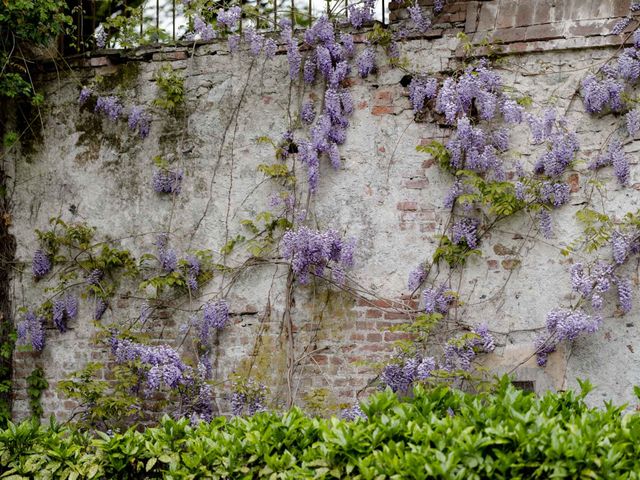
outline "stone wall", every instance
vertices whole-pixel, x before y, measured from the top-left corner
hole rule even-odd
[[[17,240],[17,265],[11,282],[14,318],[20,320],[19,306],[35,306],[47,298],[46,281],[34,282],[29,265],[37,244],[35,229],[45,230],[51,217],[94,225],[98,241],[109,239],[138,255],[151,251],[158,232],[170,232],[170,244],[179,250],[209,248],[217,253],[229,238],[246,232],[240,222],[269,208],[269,199],[279,188],[257,171],[258,164],[273,162],[273,148],[256,140],[263,135],[277,140],[297,115],[303,99],[321,98],[321,88],[289,82],[286,57],[281,50],[274,60],[253,59],[245,52],[231,56],[222,42],[68,59],[69,67],[44,74],[40,80],[48,101],[32,126],[36,131],[14,155],[12,232]],[[288,349],[284,306],[287,295],[287,266],[280,262],[248,262],[245,250],[215,260],[240,268],[231,289],[228,275],[218,275],[197,297],[152,303],[154,312],[146,327],[151,338],[177,346],[181,341],[180,329],[206,300],[227,296],[233,323],[218,335],[213,360],[215,381],[225,382],[233,371],[251,371],[253,377],[270,386],[276,404],[291,393],[296,403],[304,404],[306,394],[326,388],[329,404],[351,403],[376,375],[375,363],[391,357],[395,341],[407,337],[392,328],[416,317],[421,296],[407,291],[407,275],[418,263],[433,257],[438,235],[444,233],[450,213],[441,202],[453,179],[414,147],[449,137],[450,129],[430,119],[415,118],[403,83],[404,71],[388,66],[384,52],[378,51],[378,73],[365,80],[353,75],[348,82],[356,107],[341,154],[343,166],[335,171],[323,160],[318,192],[309,199],[307,223],[318,228],[332,228],[358,239],[357,258],[345,292],[321,282],[294,289],[292,317],[295,342],[292,354]],[[560,305],[568,305],[572,297],[568,270],[574,259],[559,253],[581,230],[574,214],[594,192],[586,183],[589,174],[582,162],[568,176],[573,189],[571,203],[553,212],[555,237],[543,240],[531,215],[521,214],[500,225],[481,243],[482,256],[472,257],[462,270],[440,269],[429,282],[447,279],[460,294],[459,307],[443,331],[488,323],[499,347],[482,361],[497,372],[511,372],[519,381],[532,381],[537,391],[575,387],[577,378],[590,378],[597,387],[590,401],[631,401],[632,385],[640,383],[636,308],[623,319],[610,307],[601,330],[552,355],[546,369],[535,366],[533,339],[544,327],[546,312]],[[497,66],[506,86],[532,98],[532,113],[550,106],[565,114],[580,136],[580,159],[590,159],[603,147],[616,119],[588,117],[578,93],[579,82],[591,68],[613,55],[622,38],[605,34],[617,16],[627,13],[629,1],[493,1],[450,2],[442,17],[426,35],[411,37],[400,45],[413,70],[436,74],[457,68],[462,54],[460,31],[479,44],[481,38],[502,39],[506,55]],[[109,349],[94,347],[93,300],[81,301],[81,314],[66,334],[50,328],[43,353],[15,352],[15,418],[28,416],[25,378],[36,365],[43,367],[52,387],[43,394],[44,411],[66,419],[77,405],[56,391],[56,383],[90,361],[109,361]],[[167,63],[184,76],[186,92],[184,114],[176,116],[155,108],[150,136],[143,140],[127,130],[126,121],[115,124],[78,105],[77,99],[81,86],[102,75],[105,91],[120,95],[126,104],[151,105],[158,92],[154,74]],[[637,209],[640,179],[637,167],[638,142],[629,142],[625,148],[633,161],[631,188],[620,189],[607,168],[598,176],[609,185],[596,207],[616,216]],[[151,290],[139,291],[134,283],[121,290],[102,321],[135,322]],[[153,158],[159,155],[185,171],[182,193],[174,197],[159,195],[152,190]],[[526,125],[512,129],[512,154],[531,167],[544,148],[531,146]],[[218,413],[228,411],[227,384],[215,390]],[[287,382],[287,355],[293,355],[295,370]],[[192,356],[189,339],[180,345],[186,357]],[[393,10],[393,20],[402,23],[404,11]],[[637,287],[638,274],[630,272]]]

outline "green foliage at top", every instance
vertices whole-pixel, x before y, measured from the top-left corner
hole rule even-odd
[[[0,431],[0,467],[2,478],[119,478],[305,479],[349,478],[354,479],[546,479],[551,478],[592,479],[611,478],[640,479],[640,415],[634,412],[623,414],[623,408],[607,404],[604,409],[588,408],[583,399],[592,386],[582,381],[582,392],[549,393],[540,398],[514,388],[505,377],[493,392],[474,395],[444,387],[429,389],[417,386],[411,398],[400,399],[389,390],[373,395],[361,407],[369,418],[348,422],[336,419],[310,418],[296,408],[283,414],[263,413],[251,417],[219,418],[192,427],[187,419],[176,421],[166,417],[158,427],[112,434],[77,430],[52,424],[47,427],[28,422]]]
[[[0,96],[12,98],[23,97],[29,98],[35,103],[39,103],[43,100],[35,91],[28,77],[28,63],[23,59],[16,58],[26,55],[32,46],[45,46],[59,34],[67,31],[72,22],[70,17],[65,14],[68,3],[64,0],[1,0],[0,5],[0,63],[2,67],[0,74]]]

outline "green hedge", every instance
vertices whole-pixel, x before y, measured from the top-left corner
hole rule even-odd
[[[260,478],[285,479],[317,478],[402,479],[444,478],[459,479],[640,478],[640,415],[633,413],[622,414],[624,408],[607,405],[603,409],[589,408],[583,401],[589,386],[584,384],[582,393],[567,392],[539,397],[517,390],[504,379],[492,394],[473,395],[443,387],[427,390],[416,386],[413,398],[402,400],[388,390],[372,396],[362,407],[369,418],[350,422],[335,419],[310,418],[296,408],[283,415],[262,413],[249,418],[218,419],[193,427],[186,420],[176,421],[167,418],[157,427],[138,431],[134,429],[111,436],[101,432],[92,434],[54,425],[43,427],[28,423],[13,425],[0,432],[0,478],[97,478],[120,479],[163,478],[174,479],[229,478],[255,479]]]

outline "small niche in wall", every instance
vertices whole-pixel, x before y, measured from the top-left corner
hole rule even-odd
[[[512,384],[518,389],[522,390],[526,392],[535,392],[535,385],[533,381],[512,381]]]

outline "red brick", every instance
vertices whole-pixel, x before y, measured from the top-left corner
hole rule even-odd
[[[409,314],[411,313],[391,312],[386,312],[385,311],[384,318],[388,320],[403,319],[409,319],[411,315]]]
[[[429,184],[429,183],[427,178],[421,178],[417,179],[412,179],[405,182],[405,187],[411,189],[421,189],[426,188]]]
[[[579,181],[579,177],[578,173],[572,173],[571,175],[570,173],[568,180],[570,187],[570,192],[573,193],[578,192],[580,189]]]
[[[366,318],[382,318],[383,313],[382,312],[382,311],[375,309],[368,309],[366,313]]]
[[[152,61],[169,61],[184,60],[188,58],[187,52],[183,51],[176,51],[172,52],[157,52],[152,55]]]
[[[487,260],[487,264],[488,268],[494,270],[498,269],[499,264],[498,261],[494,259],[489,259],[491,260]]]
[[[375,94],[376,104],[381,105],[389,105],[391,104],[393,99],[393,95],[391,91],[377,91]]]
[[[417,211],[418,207],[418,206],[417,202],[409,201],[402,201],[404,202],[399,202],[397,205],[397,209],[403,211]]]
[[[362,110],[367,108],[368,107],[368,103],[365,101],[361,101],[357,103],[356,107],[358,110]]]
[[[377,116],[385,115],[394,113],[394,111],[393,107],[389,106],[374,106],[371,111],[372,115]]]
[[[479,18],[480,5],[478,1],[468,1],[466,8],[465,33],[469,33],[476,32]]]
[[[370,342],[381,342],[382,340],[382,335],[379,333],[370,333],[366,335],[366,340]]]
[[[496,28],[501,29],[514,27],[515,23],[515,19],[517,7],[517,3],[513,1],[508,2],[504,2],[500,5],[496,21]]]
[[[497,13],[498,7],[498,3],[484,3],[480,4],[480,10],[477,27],[477,31],[490,31],[495,29],[495,24]],[[469,11],[467,11],[467,15],[469,15]]]
[[[526,30],[526,41],[541,40],[547,40],[559,38],[563,38],[564,34],[562,25],[558,24],[547,24],[543,25],[530,26]]]
[[[515,26],[528,26],[533,24],[534,14],[535,2],[527,1],[519,2],[515,20]]]
[[[499,40],[505,43],[510,43],[517,42],[525,40],[527,31],[526,27],[517,27],[515,28],[511,28],[498,30],[494,32],[492,37],[494,41]]]

